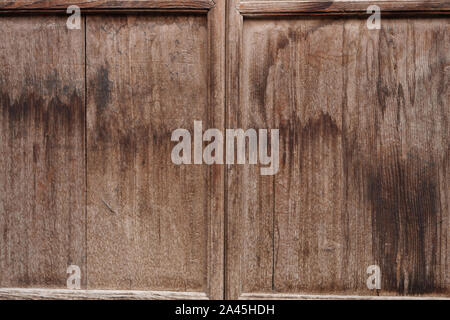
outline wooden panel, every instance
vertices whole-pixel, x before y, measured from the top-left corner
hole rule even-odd
[[[436,1],[392,0],[387,1],[381,0],[370,1],[362,0],[324,1],[325,0],[307,1],[259,0],[256,1],[250,0],[239,2],[238,7],[240,13],[246,15],[265,15],[314,14],[324,14],[328,15],[335,14],[346,15],[350,14],[354,15],[357,14],[366,15],[368,7],[375,4],[379,7],[383,15],[400,13],[415,14],[418,12],[436,14],[450,14],[450,2],[446,1]]]
[[[217,199],[214,191],[221,180],[213,175],[210,166],[189,165],[177,166],[171,162],[171,149],[176,144],[170,141],[172,131],[183,127],[193,132],[193,120],[202,120],[204,129],[211,126],[208,105],[208,35],[206,16],[96,16],[87,18],[88,142],[88,287],[142,290],[208,291],[209,267],[211,241],[209,235],[212,231],[209,226],[212,207]],[[217,115],[220,120],[220,110]]]
[[[242,41],[238,32],[229,35],[236,38],[243,48],[230,48],[230,55],[241,55],[242,62],[237,65],[230,61],[231,78],[240,77],[240,88],[230,84],[230,95],[241,93],[229,103],[228,126],[280,129],[280,171],[272,179],[260,176],[254,167],[228,168],[228,262],[228,296],[235,299],[245,293],[279,293],[390,295],[405,294],[450,295],[450,285],[448,277],[449,182],[449,101],[448,88],[450,55],[448,19],[412,19],[383,19],[381,31],[367,29],[365,20],[352,19],[342,20],[321,19],[247,20],[243,22]],[[367,266],[380,265],[382,273],[382,289],[377,293],[366,288]]]
[[[364,262],[361,245],[372,254],[372,261],[381,267],[382,277],[382,293],[417,294],[439,294],[450,296],[449,260],[450,200],[449,178],[450,160],[449,96],[450,64],[450,25],[448,19],[383,19],[381,31],[373,33],[365,28],[365,21],[345,23],[343,30],[344,42],[343,62],[346,66],[346,72],[343,76],[346,95],[343,105],[345,128],[344,136],[345,142],[344,159],[346,179],[344,202],[346,206],[344,221],[348,221],[348,272],[356,273],[357,266]],[[362,225],[368,233],[361,234]]]
[[[15,288],[0,288],[0,299],[17,300],[62,300],[66,299],[71,300],[152,300],[188,300],[192,299],[199,300],[205,300],[209,298],[205,293],[193,292],[156,291],[119,290],[79,290],[57,289],[49,289],[35,288],[31,289]]]
[[[148,10],[177,11],[192,10],[208,10],[214,6],[213,0],[81,0],[77,1],[63,0],[49,0],[45,1],[33,0],[20,0],[16,1],[0,0],[0,11],[17,12],[25,12],[58,11],[65,12],[68,6],[73,5],[80,7],[83,12],[98,11],[118,11],[137,10],[141,11]]]
[[[211,128],[217,128],[223,131],[225,127],[225,85],[226,23],[225,19],[226,1],[217,1],[216,5],[209,11],[207,16],[208,22],[208,69],[209,73],[208,82],[208,105],[207,109],[208,123]],[[208,280],[208,297],[212,299],[224,299],[225,246],[224,242],[225,224],[225,169],[223,165],[214,165],[210,167],[210,209],[208,225],[210,226],[208,233],[208,272],[207,276]]]
[[[322,294],[295,294],[275,293],[277,294],[269,293],[257,293],[253,294],[242,294],[239,299],[242,300],[450,300],[450,297],[442,296],[410,296],[368,295],[352,295],[350,294],[342,295],[330,294],[332,295]]]
[[[241,290],[241,261],[242,237],[246,234],[241,232],[243,226],[239,218],[240,217],[242,201],[239,196],[244,193],[245,187],[240,180],[242,166],[232,165],[226,165],[225,168],[225,236],[225,299],[236,299],[240,296]],[[242,128],[239,123],[244,109],[240,107],[240,89],[241,57],[241,44],[242,46],[241,34],[243,23],[243,18],[236,9],[236,0],[227,1],[227,28],[226,41],[227,45],[226,58],[226,117],[225,128]]]
[[[66,270],[69,265],[74,264],[79,266],[85,275],[85,199],[84,102],[84,30],[67,30],[65,17],[34,17],[1,17],[0,24],[2,34],[0,44],[0,187],[0,281],[1,287],[65,287],[67,277]],[[65,43],[55,51],[54,44]]]

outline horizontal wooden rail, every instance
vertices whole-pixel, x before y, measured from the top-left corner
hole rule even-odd
[[[260,293],[248,293],[240,295],[239,300],[450,300],[450,297],[430,296],[384,296],[344,295],[322,295],[300,294],[282,294]]]
[[[381,1],[365,1],[345,0],[343,1],[246,1],[240,2],[237,8],[242,15],[267,15],[312,14],[367,14],[367,8],[371,5],[376,5],[380,7],[381,14],[417,13],[434,14],[450,14],[450,1],[407,1],[403,0]]]
[[[193,299],[198,300],[205,300],[209,298],[205,293],[197,292],[154,291],[120,290],[80,290],[58,289],[22,288],[0,288],[0,299],[19,299],[42,300],[51,300],[55,299],[62,300],[75,300],[79,299],[98,300],[121,300],[125,299],[130,300],[180,300],[178,299],[187,300]],[[288,300],[450,300],[448,297],[432,296],[371,296],[349,295],[321,295],[299,294],[289,294],[245,293],[238,298],[241,300],[269,300],[273,299]]]
[[[206,11],[212,8],[215,4],[213,0],[117,0],[76,0],[72,1],[68,0],[28,0],[10,1],[0,0],[0,12],[9,12],[13,13],[20,12],[65,12],[70,5],[75,5],[79,7],[82,13],[93,12],[126,12],[131,11],[135,12],[146,11]]]
[[[68,300],[86,299],[91,300],[121,300],[125,299],[130,300],[188,300],[192,299],[199,300],[209,299],[205,293],[197,292],[185,292],[163,291],[148,291],[126,290],[80,290],[58,289],[23,288],[0,288],[0,299],[5,299],[50,300],[59,299]]]

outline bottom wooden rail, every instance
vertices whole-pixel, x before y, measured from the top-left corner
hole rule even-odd
[[[376,296],[354,295],[330,295],[296,294],[282,294],[260,293],[244,293],[238,298],[241,300],[450,300],[450,297],[432,296]]]
[[[0,288],[0,299],[16,299],[47,300],[60,300],[58,299],[67,300],[83,299],[90,300],[176,300],[192,300],[205,300],[209,298],[205,293],[197,292],[185,292],[163,291],[149,291],[127,290],[80,290],[58,289],[24,288]]]
[[[198,292],[153,291],[127,290],[80,290],[58,289],[24,288],[0,288],[0,299],[9,299],[13,300],[18,299],[43,300],[77,300],[81,299],[92,300],[207,300],[208,296],[204,293]],[[349,295],[329,295],[307,294],[291,294],[251,293],[244,293],[238,298],[241,300],[450,300],[450,297],[432,296],[371,296]]]

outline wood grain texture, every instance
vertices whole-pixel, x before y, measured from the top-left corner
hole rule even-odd
[[[239,196],[244,193],[245,188],[240,179],[242,172],[242,166],[230,165],[225,165],[225,234],[225,299],[236,299],[240,296],[241,290],[241,254],[243,237],[245,233],[242,233],[242,224],[239,218],[242,202]],[[236,9],[237,0],[229,0],[227,4],[226,39],[227,39],[226,56],[226,97],[225,128],[242,128],[239,121],[242,117],[242,113],[244,109],[240,107],[240,87],[241,55],[243,18]]]
[[[0,48],[0,201],[0,287],[66,287],[66,268],[73,263],[79,266],[84,277],[86,263],[85,226],[84,73],[84,30],[71,31],[66,28],[66,19],[59,17],[1,17],[0,22],[2,32]],[[57,50],[52,49],[56,43],[65,44]]]
[[[208,41],[207,20],[205,16],[96,16],[87,18],[88,144],[88,283],[89,289],[102,288],[189,291],[207,292],[209,280],[215,267],[208,264],[212,258],[211,247],[220,248],[220,231],[208,224],[220,222],[213,211],[220,210],[221,195],[215,193],[217,183],[221,183],[221,177],[208,166],[189,165],[179,166],[172,164],[170,156],[174,143],[170,141],[172,131],[178,128],[185,128],[193,132],[193,120],[202,120],[204,128],[220,123],[220,111],[213,115],[208,109],[208,82],[218,79],[208,79]],[[218,59],[216,51],[214,59]]]
[[[189,300],[193,299],[198,300],[205,300],[209,298],[204,293],[192,292],[157,291],[117,290],[78,290],[56,289],[37,289],[7,288],[9,289],[0,288],[0,299],[17,300]]]
[[[449,114],[450,46],[448,17],[382,18],[382,30],[366,30],[366,20],[312,17],[253,19],[244,16],[289,14],[366,14],[367,1],[312,2],[282,1],[193,1],[78,1],[83,12],[197,11],[205,15],[121,15],[87,16],[87,30],[66,30],[66,17],[0,17],[3,33],[0,49],[0,180],[0,288],[0,298],[51,299],[196,299],[225,298],[256,299],[396,299],[404,296],[450,298],[449,258],[450,202]],[[260,176],[259,166],[175,166],[170,162],[171,132],[177,128],[192,129],[194,120],[203,120],[203,128],[280,128],[280,171],[274,176]],[[376,1],[384,13],[449,13],[448,2]],[[23,12],[64,12],[69,1],[1,1],[0,11]],[[65,287],[69,263],[81,266],[83,288],[93,289],[77,291],[53,289]],[[383,288],[377,292],[366,290],[366,266],[380,264]],[[84,130],[85,39],[87,44],[87,147]]]
[[[211,0],[83,0],[79,1],[61,0],[49,0],[45,1],[33,0],[22,0],[14,1],[2,0],[0,3],[0,12],[43,12],[47,11],[52,12],[65,12],[70,5],[77,5],[83,13],[87,12],[106,11],[148,10],[169,11],[176,11],[195,10],[205,11],[211,9],[216,4]]]
[[[228,125],[246,128],[272,127],[280,129],[280,170],[273,181],[253,174],[253,168],[228,168],[228,223],[227,242],[228,298],[237,298],[244,294],[258,293],[396,295],[450,296],[449,267],[449,128],[449,24],[447,19],[383,19],[381,31],[368,30],[363,19],[324,19],[244,20],[241,35],[237,29],[229,36],[239,40],[230,55],[229,96],[234,97],[228,106]],[[366,268],[374,264],[380,265],[382,273],[382,288],[379,292],[369,291],[366,286]]]
[[[343,64],[347,65],[343,78],[346,95],[343,105],[345,126],[344,139],[344,171],[346,175],[345,196],[346,209],[343,218],[351,222],[361,217],[360,211],[370,213],[361,224],[371,232],[371,239],[363,240],[357,236],[358,226],[354,225],[348,229],[349,243],[366,243],[365,247],[371,251],[373,261],[381,267],[384,292],[404,294],[439,294],[450,296],[449,266],[450,194],[449,181],[450,157],[449,99],[450,61],[450,25],[448,19],[384,19],[381,32],[369,33],[362,23],[346,23],[343,30],[344,56]],[[354,266],[362,262],[362,256],[349,255],[349,265]]]
[[[253,294],[242,294],[239,299],[242,300],[450,300],[450,297],[434,296],[436,297],[424,296],[375,296],[353,295],[328,295],[322,294],[318,295],[308,294],[283,294],[279,293],[275,294],[259,293],[255,293]]]
[[[341,15],[356,14],[368,15],[366,10],[369,6],[374,4],[380,7],[382,15],[405,13],[417,13],[446,14],[450,13],[450,1],[415,1],[405,0],[377,1],[379,0],[371,1],[348,0],[346,1],[241,1],[237,7],[240,13],[244,15],[267,15],[312,14],[324,14],[328,15],[337,14]]]
[[[226,5],[225,1],[217,1],[217,5],[208,12],[208,68],[209,72],[208,77],[208,105],[207,112],[208,122],[212,128],[219,128],[223,133],[225,126],[225,73],[226,23],[225,19],[226,15]],[[208,231],[208,291],[208,296],[212,299],[224,299],[224,282],[225,238],[224,234],[225,226],[225,203],[224,199],[225,195],[225,168],[221,165],[210,166],[209,177],[210,203],[208,219],[208,225],[210,228]]]
[[[209,298],[204,293],[190,292],[151,291],[121,290],[78,290],[56,289],[33,289],[13,288],[3,289],[0,289],[0,299],[17,300],[188,300],[192,299],[197,300],[205,300]],[[242,294],[240,300],[269,300],[273,299],[282,300],[375,300],[449,300],[450,298],[443,297],[379,296],[361,296],[339,295],[307,295],[285,294]]]

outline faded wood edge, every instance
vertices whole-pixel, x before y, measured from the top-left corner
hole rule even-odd
[[[243,15],[292,15],[313,14],[344,15],[368,15],[367,8],[371,5],[377,5],[380,9],[381,15],[386,14],[392,15],[406,13],[439,14],[450,14],[450,1],[403,1],[399,0],[383,1],[365,1],[344,0],[342,1],[262,1],[258,2],[250,1],[246,1],[240,2],[237,6],[237,10]]]
[[[66,12],[67,8],[72,5],[77,5],[80,9],[81,13],[87,13],[130,12],[162,11],[179,12],[189,12],[193,11],[206,12],[215,6],[214,0],[77,0],[72,1],[62,0],[20,0],[18,1],[0,1],[0,13],[25,13]]]
[[[148,291],[126,290],[80,290],[58,289],[23,288],[0,288],[0,299],[19,300],[25,299],[26,300],[205,300],[209,299],[205,293],[197,292],[185,292],[163,291]]]
[[[239,300],[450,300],[450,297],[434,296],[382,296],[348,295],[321,295],[299,294],[281,294],[259,293],[244,293],[239,296]]]

